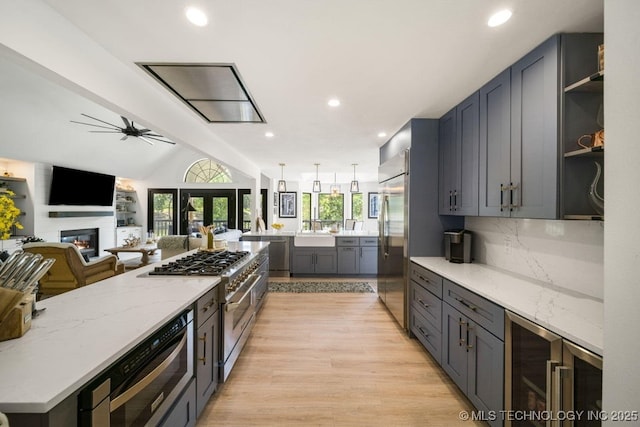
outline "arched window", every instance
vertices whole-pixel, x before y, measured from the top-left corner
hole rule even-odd
[[[201,159],[192,164],[188,169],[185,175],[184,182],[189,183],[231,183],[232,179],[230,171],[224,166],[210,159]]]

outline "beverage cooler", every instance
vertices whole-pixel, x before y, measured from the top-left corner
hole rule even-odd
[[[602,388],[602,358],[568,341],[546,329],[507,310],[505,328],[505,426],[521,427],[543,426],[547,427],[588,426],[601,426],[598,414],[601,410]]]

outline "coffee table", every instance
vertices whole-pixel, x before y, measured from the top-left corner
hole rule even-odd
[[[117,256],[118,258],[118,254],[123,252],[130,253],[142,253],[141,262],[141,266],[149,264],[149,256],[154,254],[158,249],[156,243],[151,243],[149,244],[144,244],[128,247],[117,247],[104,250],[111,253]]]

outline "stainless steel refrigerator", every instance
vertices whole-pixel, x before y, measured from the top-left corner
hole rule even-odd
[[[464,217],[439,216],[438,211],[438,119],[412,119],[385,144],[380,149],[378,204],[379,241],[378,260],[378,295],[402,328],[408,331],[407,313],[408,309],[408,276],[410,256],[444,256],[443,230],[451,228],[463,228]]]

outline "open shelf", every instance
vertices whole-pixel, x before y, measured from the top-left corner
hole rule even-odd
[[[583,157],[589,157],[594,156],[592,157],[598,156],[604,153],[604,146],[599,146],[601,147],[597,147],[583,148],[564,153],[564,157],[566,158],[578,156]]]
[[[568,86],[564,88],[565,93],[572,92],[603,92],[604,70],[595,73]]]

